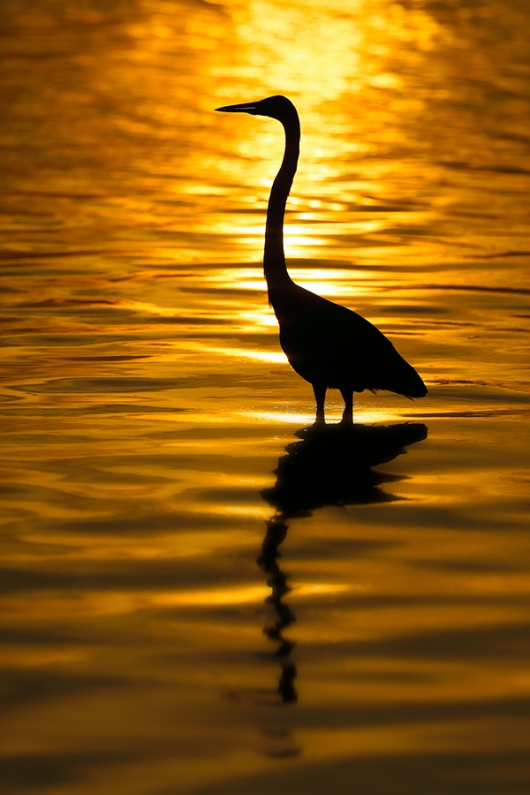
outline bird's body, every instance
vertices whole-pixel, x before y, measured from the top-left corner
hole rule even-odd
[[[298,114],[293,104],[286,97],[276,96],[258,102],[224,107],[218,110],[229,112],[243,112],[275,118],[283,124],[286,136],[286,146],[282,164],[272,187],[268,207],[265,239],[264,270],[270,300],[280,326],[280,344],[294,370],[313,386],[317,405],[317,421],[324,421],[324,404],[326,391],[329,387],[339,389],[345,401],[343,422],[352,423],[353,391],[386,389],[408,397],[423,397],[427,391],[418,373],[400,355],[389,340],[371,323],[356,313],[319,296],[294,283],[287,272],[283,243],[283,228],[285,207],[298,162],[300,133]]]

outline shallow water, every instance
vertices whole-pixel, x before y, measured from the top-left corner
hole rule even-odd
[[[2,735],[0,771],[6,791],[60,795],[239,795],[361,793],[521,795],[530,788],[529,363],[530,12],[524,0],[329,2],[105,0],[2,2],[2,211],[3,374],[0,409],[2,416]],[[312,389],[291,371],[279,347],[260,265],[266,200],[282,151],[282,130],[273,120],[213,114],[214,107],[280,92],[296,101],[302,118],[302,157],[287,215],[287,247],[295,280],[361,312],[382,329],[425,378],[430,394],[413,403],[391,394],[357,396],[355,430],[348,435],[333,427],[342,412],[339,398],[329,393],[327,430],[314,434]]]

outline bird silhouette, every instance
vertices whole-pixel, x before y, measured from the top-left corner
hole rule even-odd
[[[294,283],[288,273],[284,256],[283,233],[285,208],[298,163],[300,139],[300,123],[296,108],[288,98],[277,95],[259,101],[220,107],[217,111],[264,116],[276,119],[283,125],[285,132],[285,149],[282,163],[271,189],[267,213],[264,252],[264,272],[268,288],[268,296],[280,326],[280,344],[294,370],[313,386],[316,403],[316,423],[325,423],[324,405],[327,388],[339,389],[345,403],[342,424],[353,423],[353,393],[368,389],[374,392],[384,389],[412,398],[425,396],[427,389],[415,369],[404,360],[392,344],[375,326],[355,312],[321,297]]]

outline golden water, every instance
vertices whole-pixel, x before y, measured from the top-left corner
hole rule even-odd
[[[2,700],[0,771],[5,791],[62,795],[339,795],[355,791],[364,795],[526,795],[530,787],[529,363],[530,9],[525,0],[353,0],[227,0],[218,3],[193,0],[3,0],[2,14],[2,319],[3,341],[1,522]],[[287,216],[287,247],[295,280],[362,313],[386,332],[427,381],[429,396],[413,403],[391,394],[358,396],[353,446],[331,429],[322,439],[303,432],[315,412],[311,389],[290,370],[278,346],[276,322],[267,304],[260,261],[268,187],[281,159],[283,132],[274,120],[214,114],[214,107],[283,92],[296,102],[303,122],[302,158]],[[330,392],[327,417],[340,418],[341,402]]]

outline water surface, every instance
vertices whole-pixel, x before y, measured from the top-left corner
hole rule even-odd
[[[530,787],[529,373],[530,261],[529,9],[523,0],[319,2],[159,0],[15,0],[2,2],[2,295],[1,485],[2,731],[0,771],[7,792],[64,795],[264,795],[300,792],[424,795],[524,795]],[[282,130],[274,120],[214,114],[215,106],[284,92],[298,105],[302,120],[302,157],[288,210],[286,241],[292,275],[299,282],[362,313],[382,329],[425,378],[430,395],[416,402],[385,393],[357,397],[355,431],[345,435],[332,426],[342,415],[338,395],[329,393],[327,431],[309,432],[314,410],[311,388],[291,371],[278,345],[276,321],[268,305],[260,262],[267,195],[282,152]]]

